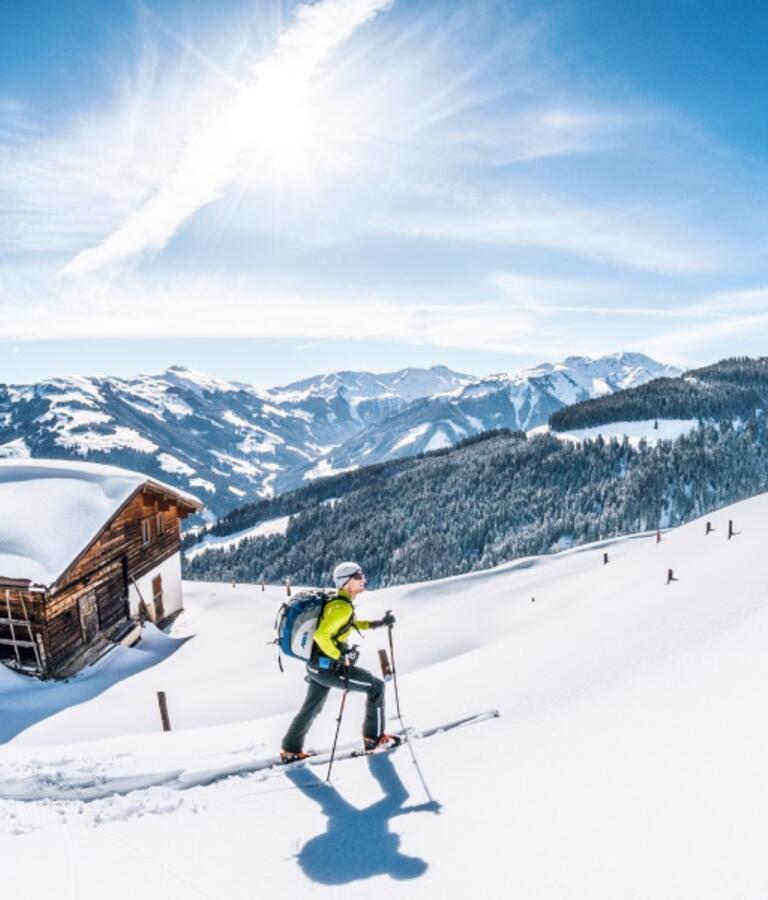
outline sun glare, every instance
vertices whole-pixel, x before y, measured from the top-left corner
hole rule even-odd
[[[339,50],[358,29],[390,5],[391,0],[325,0],[299,6],[293,24],[282,32],[276,46],[255,64],[245,84],[238,78],[231,96],[202,115],[198,125],[190,131],[172,168],[144,204],[124,217],[122,223],[97,245],[81,251],[60,270],[64,276],[81,275],[147,252],[158,252],[170,241],[184,222],[202,208],[221,199],[232,185],[238,202],[251,186],[278,188],[281,200],[284,188],[299,186],[305,191],[318,183],[317,174],[326,170],[342,171],[353,134],[345,127],[350,118],[342,93],[329,86],[329,72],[339,64]]]
[[[258,169],[272,177],[298,179],[309,176],[312,169],[312,147],[316,145],[318,134],[317,122],[311,99],[311,86],[308,79],[287,67],[277,66],[262,74],[253,90],[252,120],[245,126],[248,132],[247,149],[249,170]]]

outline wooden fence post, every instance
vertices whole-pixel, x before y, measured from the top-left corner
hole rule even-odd
[[[736,535],[735,534],[733,527],[733,520],[729,520],[728,525],[728,540],[730,540],[732,536]]]
[[[164,733],[171,731],[171,726],[168,711],[166,696],[165,691],[158,691],[157,696],[160,712],[163,729]]]
[[[707,535],[713,531],[714,530],[712,526],[710,521],[706,521],[706,528],[705,535]]]
[[[667,584],[671,583],[673,581],[677,581],[678,579],[674,576],[673,569],[669,568],[671,569],[668,569],[667,578]]]
[[[657,544],[661,542],[661,534],[660,529],[657,529],[656,538],[656,542]]]
[[[604,552],[603,557],[603,563],[604,565],[608,564],[609,560],[609,556],[607,552]]]

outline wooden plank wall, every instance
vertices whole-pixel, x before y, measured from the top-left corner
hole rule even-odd
[[[180,516],[178,507],[167,497],[145,488],[106,526],[92,546],[62,577],[56,590],[49,597],[45,605],[47,632],[46,648],[51,673],[55,675],[70,660],[85,650],[80,616],[79,599],[91,591],[95,592],[99,619],[99,629],[102,635],[129,618],[127,587],[124,576],[124,556],[127,562],[127,576],[137,579],[180,550]],[[151,541],[143,544],[141,519],[151,519]],[[158,534],[155,517],[162,513],[165,525],[164,533]]]

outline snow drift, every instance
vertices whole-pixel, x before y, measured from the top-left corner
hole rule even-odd
[[[187,584],[188,610],[169,635],[151,634],[147,650],[117,650],[56,691],[70,702],[39,702],[47,685],[0,679],[2,720],[16,719],[35,702],[39,704],[2,750],[0,845],[15,862],[6,873],[6,888],[41,898],[60,888],[63,876],[77,897],[203,897],[365,896],[579,898],[763,898],[768,887],[763,840],[768,815],[763,797],[768,626],[768,561],[763,550],[768,497],[759,496],[707,517],[716,529],[708,535],[701,519],[665,535],[636,537],[507,564],[494,570],[366,594],[360,614],[396,611],[395,647],[406,723],[421,729],[497,707],[501,716],[417,741],[414,746],[429,796],[406,747],[387,755],[339,761],[329,786],[320,767],[261,770],[259,762],[274,754],[304,691],[300,664],[279,673],[267,645],[281,590],[242,585]],[[316,722],[309,741],[318,748],[330,744],[339,704],[335,698]],[[348,701],[341,741],[358,742],[362,711],[360,697]],[[167,691],[174,731],[160,733],[155,691]],[[375,632],[364,641],[362,662],[372,667],[387,635]],[[129,857],[137,862],[128,878],[118,877]],[[729,518],[738,534],[728,540]]]

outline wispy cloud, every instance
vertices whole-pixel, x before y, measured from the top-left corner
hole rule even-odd
[[[768,299],[763,288],[739,291],[730,305],[725,293],[694,297],[676,306],[664,303],[660,295],[654,304],[640,305],[636,289],[618,282],[605,284],[588,279],[533,278],[508,272],[492,272],[471,300],[444,293],[439,286],[428,292],[414,288],[406,292],[371,288],[363,298],[354,290],[339,288],[313,289],[260,278],[200,274],[162,275],[139,272],[97,273],[62,282],[43,269],[27,268],[24,273],[0,271],[0,341],[14,343],[78,338],[183,337],[225,338],[229,337],[296,338],[304,347],[339,339],[339,334],[353,334],[360,340],[413,346],[504,353],[520,358],[552,359],[574,353],[597,355],[621,349],[638,350],[665,361],[689,367],[737,350],[739,340],[750,338],[758,351],[768,336]]]
[[[600,262],[647,271],[673,274],[717,271],[727,265],[727,255],[713,237],[698,229],[698,234],[691,234],[691,228],[669,226],[675,212],[661,204],[657,206],[607,205],[584,207],[565,203],[550,196],[507,196],[499,198],[484,192],[468,201],[458,196],[452,204],[446,203],[440,213],[417,213],[380,222],[382,227],[404,236],[523,247],[541,247],[590,258]]]
[[[452,346],[460,334],[465,346],[507,340],[511,334],[522,335],[535,321],[495,303],[449,303],[372,291],[364,301],[355,292],[340,290],[304,290],[258,279],[203,275],[148,277],[140,273],[96,273],[63,283],[41,270],[30,269],[12,279],[0,277],[0,338],[7,341],[50,340],[70,338],[133,337],[149,334],[167,337],[296,337],[317,340],[338,339],[340,333],[375,340]],[[214,297],[226,297],[226,304],[211,302]]]
[[[54,260],[75,251],[113,229],[155,191],[172,165],[181,139],[189,129],[203,106],[221,100],[222,84],[188,68],[183,58],[165,70],[160,66],[156,49],[146,41],[130,68],[130,75],[116,76],[109,108],[87,106],[75,117],[63,121],[19,103],[5,101],[5,115],[0,107],[0,146],[0,252],[29,255],[41,260]]]
[[[11,98],[0,98],[0,328],[4,340],[125,335],[294,337],[305,343],[336,339],[340,327],[370,339],[541,356],[606,352],[631,345],[676,362],[702,361],[725,339],[735,348],[767,332],[768,288],[722,291],[724,284],[760,281],[760,193],[737,166],[673,112],[567,73],[550,51],[541,17],[522,19],[516,4],[490,0],[469,4],[392,4],[387,0],[321,0],[298,8],[297,16],[259,44],[255,23],[233,42],[223,30],[208,46],[156,35],[151,15],[127,76],[86,99],[74,116],[53,118]]]
[[[630,119],[619,111],[598,106],[589,107],[584,102],[574,101],[560,105],[555,101],[543,101],[539,98],[536,102],[524,98],[516,108],[497,110],[496,115],[491,115],[485,107],[462,117],[461,126],[452,118],[442,127],[434,129],[428,139],[431,146],[443,152],[449,150],[455,157],[468,163],[489,165],[497,167],[555,157],[589,153],[614,148],[625,141],[627,132],[638,125],[637,118]]]
[[[667,358],[671,355],[682,362],[692,365],[730,353],[758,353],[765,356],[765,347],[768,340],[768,288],[762,285],[746,289],[716,292],[688,304],[679,310],[686,323],[682,326],[659,328],[656,333],[640,342],[640,348],[646,352]]]
[[[690,365],[700,364],[703,360],[713,361],[724,356],[748,352],[765,355],[765,347],[768,336],[768,313],[735,315],[725,318],[719,317],[715,320],[691,322],[681,327],[659,331],[651,337],[639,340],[637,348],[659,359],[672,359]],[[749,339],[749,351],[745,350],[744,339]]]
[[[538,278],[500,271],[488,276],[487,283],[501,294],[512,309],[525,313],[535,320],[536,334],[547,333],[553,336],[565,334],[574,342],[583,341],[586,332],[580,320],[598,324],[601,338],[616,332],[616,323],[625,320],[633,333],[632,346],[660,359],[673,361],[683,365],[694,365],[718,356],[718,347],[732,347],[739,339],[749,337],[761,353],[761,345],[768,336],[768,288],[763,286],[708,294],[666,295],[657,291],[648,300],[641,289],[631,284],[584,279]],[[723,352],[739,352],[732,349]]]
[[[649,301],[646,289],[619,280],[572,278],[551,278],[533,277],[507,271],[496,271],[487,276],[486,283],[498,292],[514,308],[546,315],[558,314],[577,317],[626,317],[660,319],[689,319],[696,316],[707,318],[727,315],[720,304],[707,299],[692,302],[683,298],[680,294],[668,295],[656,290]]]
[[[172,238],[181,224],[199,209],[219,198],[238,173],[247,152],[288,153],[292,142],[301,139],[302,118],[310,112],[305,100],[311,81],[335,50],[361,26],[390,5],[393,0],[322,0],[317,4],[298,7],[294,25],[283,33],[272,55],[255,66],[252,83],[245,86],[220,108],[212,110],[187,139],[177,164],[152,197],[99,245],[81,252],[63,268],[63,274],[80,274],[98,269],[148,251],[158,251]]]
[[[416,200],[441,221],[461,220],[461,231],[472,240],[504,241],[501,222],[474,222],[465,209],[443,210],[448,183],[452,201],[474,196],[485,206],[485,195],[461,171],[467,166],[496,167],[600,150],[624,140],[635,116],[581,99],[570,99],[540,75],[531,53],[540,36],[535,24],[521,20],[483,40],[482,51],[462,46],[478,27],[476,11],[462,7],[450,14],[436,9],[390,20],[386,15],[370,38],[342,56],[339,48],[365,24],[390,6],[390,0],[327,0],[303,8],[269,55],[244,72],[241,64],[230,71],[178,37],[183,53],[177,65],[169,64],[145,35],[134,72],[119,85],[113,109],[85,111],[66,127],[44,120],[0,146],[0,244],[13,251],[76,254],[63,269],[73,275],[162,248],[199,209],[226,197],[220,221],[225,232],[238,205],[251,230],[264,233],[276,225],[296,240],[317,241],[317,228],[305,221],[309,206],[323,205],[324,241],[404,229],[387,218],[393,202]],[[452,237],[457,231],[446,224],[443,231],[417,218],[418,233]],[[278,189],[281,219],[273,224],[265,214]],[[558,210],[551,205],[546,211],[553,236]],[[541,246],[543,225],[534,223],[533,244]],[[519,200],[522,215],[543,202]],[[487,216],[511,216],[489,204]],[[280,178],[290,166],[292,178]]]
[[[690,306],[688,312],[693,315],[732,316],[742,316],[747,313],[763,313],[768,312],[768,286],[761,285],[755,287],[737,290],[719,291],[705,298]]]
[[[339,340],[339,334],[354,334],[357,339],[453,349],[473,349],[518,354],[535,352],[546,358],[557,348],[567,353],[572,345],[558,337],[559,328],[553,323],[544,326],[540,314],[510,307],[504,297],[450,302],[415,291],[394,294],[373,288],[363,300],[354,290],[309,290],[252,278],[225,277],[220,275],[150,276],[137,271],[115,274],[105,271],[62,282],[43,271],[29,268],[22,277],[17,271],[15,280],[5,278],[0,270],[0,340],[11,342],[81,338],[128,338],[151,334],[155,337],[239,337],[304,339],[310,343]],[[211,299],[225,297],[226,304]]]
[[[655,290],[649,302],[646,289],[619,280],[570,278],[553,278],[533,277],[509,271],[495,271],[486,278],[486,283],[501,294],[515,308],[529,311],[566,313],[570,315],[633,316],[663,319],[712,320],[728,319],[741,320],[750,315],[768,314],[768,287],[760,286],[744,289],[691,295],[678,292],[671,295]],[[640,299],[648,301],[641,306]]]

